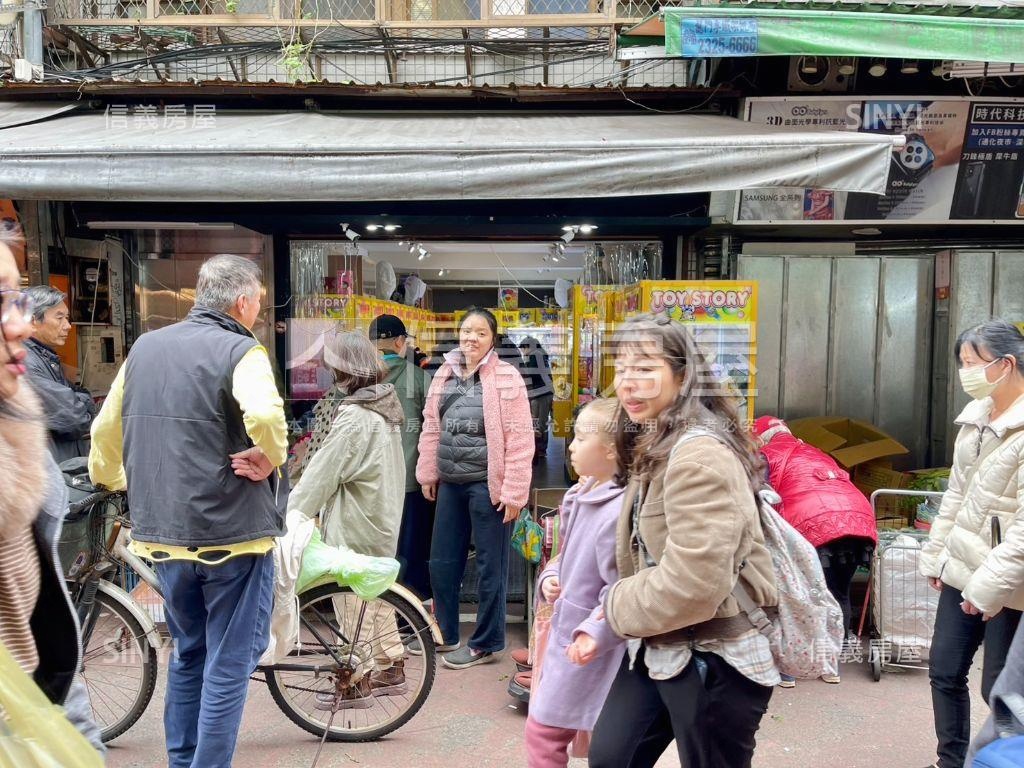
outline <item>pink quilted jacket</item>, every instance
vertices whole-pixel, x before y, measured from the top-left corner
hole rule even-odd
[[[515,367],[499,360],[493,350],[479,370],[483,391],[484,424],[487,441],[488,487],[492,504],[504,503],[520,509],[528,504],[534,449],[533,423],[523,378]],[[446,381],[451,377],[460,357],[460,351],[456,350],[445,355],[446,361],[435,375],[428,392],[423,415],[423,424],[419,442],[419,457],[416,469],[416,478],[421,485],[437,483],[439,479],[437,456],[440,434],[439,408]]]

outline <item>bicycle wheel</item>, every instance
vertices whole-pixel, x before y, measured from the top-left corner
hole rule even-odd
[[[283,663],[263,669],[273,699],[288,718],[304,730],[331,741],[356,742],[376,740],[400,728],[419,711],[430,692],[435,675],[436,651],[426,620],[403,598],[390,592],[364,603],[348,588],[329,583],[300,595],[300,644]],[[414,656],[407,648],[418,637],[423,653]],[[393,674],[400,669],[404,680],[396,681]],[[391,664],[386,672],[378,671]]]
[[[89,692],[94,718],[101,731],[102,741],[107,742],[122,734],[138,721],[152,698],[157,678],[157,653],[137,619],[121,604],[105,593],[97,592],[93,608],[94,622],[86,622],[93,627],[88,637],[83,637],[83,665],[82,674]]]

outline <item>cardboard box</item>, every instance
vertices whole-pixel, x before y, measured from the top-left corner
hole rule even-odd
[[[843,417],[813,417],[787,422],[793,435],[827,453],[849,471],[854,485],[868,497],[877,489],[905,489],[910,479],[906,474],[893,469],[888,457],[909,453],[908,449],[889,435],[871,424]],[[909,519],[904,512],[905,504],[899,497],[881,496],[876,504],[876,516],[880,521],[885,518],[900,518],[903,522],[896,527],[903,527]]]
[[[876,518],[877,528],[880,530],[899,530],[908,527],[908,521],[902,517],[882,517]]]
[[[852,482],[869,499],[874,491],[881,489],[905,489],[909,486],[910,478],[908,474],[893,469],[890,462],[883,460],[875,460],[856,466],[852,473]],[[907,506],[904,497],[880,495],[876,501],[875,510],[876,518],[897,517],[908,519],[906,512]]]
[[[813,417],[786,422],[795,436],[831,455],[841,466],[850,469],[867,462],[908,453],[908,449],[883,431],[868,423],[842,417]]]

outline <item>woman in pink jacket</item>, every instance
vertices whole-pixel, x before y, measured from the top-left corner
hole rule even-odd
[[[525,386],[518,369],[500,360],[494,349],[498,321],[487,309],[470,308],[459,328],[459,347],[444,356],[445,362],[434,377],[427,396],[416,475],[426,499],[437,502],[430,565],[435,614],[444,638],[442,663],[449,668],[460,669],[492,661],[505,645],[505,605],[511,525],[528,501],[534,445],[533,424]],[[461,646],[459,632],[459,594],[471,538],[476,546],[479,604],[476,628],[465,648]]]

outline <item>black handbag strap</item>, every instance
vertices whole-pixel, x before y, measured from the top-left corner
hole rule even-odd
[[[995,727],[1000,738],[1006,738],[1024,735],[1024,695],[1017,693],[996,694],[992,699],[992,710]]]
[[[474,372],[470,378],[470,385],[468,389],[464,389],[456,379],[455,390],[446,396],[440,405],[438,413],[438,417],[439,421],[443,420],[446,413],[455,403],[471,391],[479,379],[478,372]],[[453,377],[458,375],[453,372]]]

